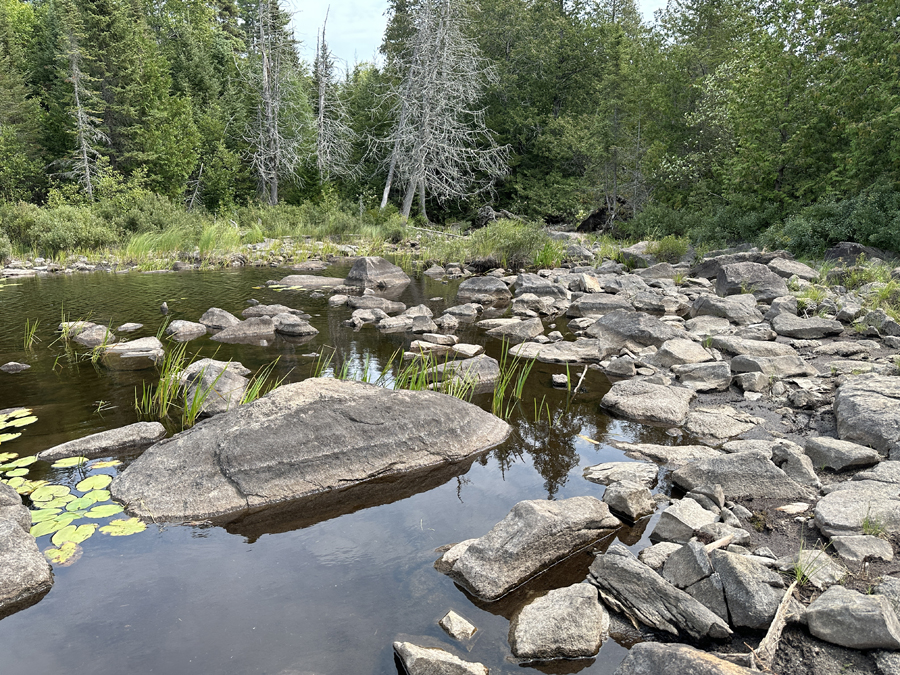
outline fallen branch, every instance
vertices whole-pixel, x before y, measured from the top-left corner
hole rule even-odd
[[[797,582],[793,581],[788,588],[783,597],[767,632],[757,649],[753,651],[759,666],[768,671],[774,658],[787,618],[788,610]]]
[[[705,545],[705,549],[708,554],[715,550],[727,546],[733,541],[735,534],[730,534],[709,544]]]
[[[466,238],[466,235],[459,235],[441,231],[425,228],[414,226],[410,226],[412,229],[425,232],[441,235],[449,237],[460,238]]]
[[[572,395],[573,399],[578,392],[582,384],[588,370],[588,366],[585,365],[584,369],[574,390],[573,391]]]

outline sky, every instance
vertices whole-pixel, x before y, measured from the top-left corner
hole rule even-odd
[[[293,12],[293,24],[296,38],[302,42],[301,54],[310,61],[314,58],[317,33],[328,11],[326,38],[332,52],[339,60],[350,66],[357,61],[375,60],[386,22],[385,12],[388,6],[386,0],[332,0],[329,5],[329,0],[286,0],[285,8]],[[637,0],[647,22],[652,20],[654,11],[664,6],[667,0]]]

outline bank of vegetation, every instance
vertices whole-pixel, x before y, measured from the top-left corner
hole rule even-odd
[[[810,256],[843,239],[900,251],[900,16],[893,0],[858,3],[847,0],[672,0],[652,24],[642,20],[634,0],[479,0],[392,0],[378,63],[339,64],[328,47],[328,24],[319,29],[314,58],[303,60],[285,7],[276,0],[0,0],[0,255],[57,255],[81,250],[152,251],[226,249],[278,235],[389,243],[409,237],[409,225],[456,229],[475,223],[484,203],[517,214],[530,223],[576,226],[590,216],[590,228],[624,239],[680,237],[707,246],[745,240]]]

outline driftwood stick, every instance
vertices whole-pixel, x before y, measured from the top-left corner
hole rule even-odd
[[[735,534],[731,534],[724,537],[709,544],[705,545],[705,549],[708,554],[715,550],[729,545],[733,541]]]
[[[588,370],[588,366],[585,365],[584,369],[574,390],[573,391],[572,395],[573,399],[578,392],[582,384]]]
[[[785,593],[767,632],[765,636],[755,651],[755,655],[759,665],[766,670],[770,668],[776,652],[784,628],[785,628],[788,610],[797,582],[793,581]]]

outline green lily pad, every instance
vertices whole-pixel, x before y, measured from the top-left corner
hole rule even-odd
[[[4,452],[0,454],[0,462],[7,462],[12,459],[18,458],[18,453],[12,452]],[[3,437],[4,435],[0,434],[0,442],[4,441]]]
[[[12,487],[12,481],[23,481],[15,486],[16,491],[20,494],[25,495],[29,495],[35,490],[47,484],[47,480],[42,480],[26,481],[20,477],[17,477],[9,480]]]
[[[59,517],[52,520],[43,521],[32,526],[30,532],[35,538],[56,532],[70,525],[73,521],[78,519],[77,514],[63,513]]]
[[[111,495],[109,490],[101,489],[89,491],[80,498],[83,499],[90,499],[92,503],[98,503],[105,502],[111,499]]]
[[[103,460],[93,463],[90,467],[90,469],[106,468],[120,465],[123,463],[119,460]]]
[[[32,409],[24,408],[20,408],[7,413],[0,414],[0,423],[3,423],[8,420],[13,419],[19,418],[30,415],[33,411]]]
[[[3,481],[11,487],[16,488],[25,484],[25,479],[21,477],[14,477],[5,481]]]
[[[22,457],[6,465],[15,468],[25,467],[30,465],[37,461],[37,456],[25,456],[27,457]]]
[[[78,526],[70,524],[60,530],[52,537],[51,541],[54,545],[59,546],[66,542],[73,542],[77,544],[82,542],[92,536],[97,528],[97,524],[85,524]]]
[[[124,507],[119,504],[105,504],[100,506],[97,506],[87,511],[86,516],[90,518],[96,518],[96,519],[108,517],[124,511]]]
[[[6,421],[3,426],[6,427],[14,427],[19,428],[35,422],[37,421],[37,417],[33,416],[29,416],[25,417],[20,417],[16,419]]]
[[[38,510],[31,511],[31,515],[32,523],[39,523],[48,520],[53,519],[61,513],[60,509],[40,509]]]
[[[94,504],[94,500],[84,497],[80,497],[69,502],[65,507],[66,511],[72,512],[89,508],[90,506]]]
[[[38,502],[41,501],[49,501],[55,498],[64,496],[70,494],[70,490],[67,486],[59,485],[46,485],[35,490],[31,496],[32,501]]]
[[[26,468],[15,468],[17,469],[12,469],[5,472],[5,475],[9,477],[24,476],[28,474],[29,470]]]
[[[49,548],[43,552],[45,556],[52,564],[63,565],[75,556],[79,552],[80,548],[75,542],[65,542],[58,548]]]
[[[21,436],[22,434],[18,432],[14,433],[6,433],[0,434],[0,444],[13,440]],[[11,454],[15,456],[15,453],[3,453],[6,454]]]
[[[54,468],[69,468],[79,466],[83,464],[89,460],[84,457],[79,456],[77,457],[70,457],[59,460],[51,465]]]
[[[45,502],[40,502],[40,505],[45,508],[65,508],[67,504],[75,500],[77,498],[73,495],[69,494],[64,496],[55,498],[52,500]]]
[[[100,528],[100,531],[111,536],[126,536],[144,531],[146,530],[146,524],[138,518],[134,517],[129,519],[118,519],[111,522],[107,525]]]
[[[95,489],[102,489],[107,487],[112,481],[112,477],[105,474],[98,474],[89,477],[81,481],[75,486],[77,490],[84,492],[88,492]]]

